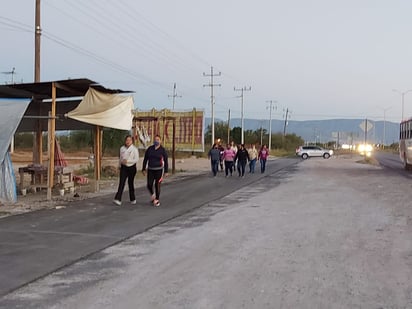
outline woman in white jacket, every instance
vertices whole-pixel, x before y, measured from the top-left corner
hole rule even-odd
[[[136,167],[139,157],[138,149],[133,145],[133,139],[131,135],[127,135],[125,139],[125,143],[120,149],[120,156],[119,160],[120,166],[120,176],[118,190],[113,201],[116,205],[121,206],[121,200],[126,181],[128,179],[129,195],[131,204],[136,204],[135,192],[134,185],[134,179],[137,171]]]

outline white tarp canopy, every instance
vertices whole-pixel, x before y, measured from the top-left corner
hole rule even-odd
[[[17,200],[16,189],[16,183],[13,169],[8,151],[9,146],[12,140],[14,134],[31,100],[29,99],[0,99],[0,200],[5,200],[10,202],[14,202]]]
[[[100,92],[90,87],[83,99],[75,109],[66,114],[68,117],[79,121],[104,127],[125,130],[130,130],[132,126],[133,115],[132,110],[134,109],[133,96],[123,96],[116,94],[108,94]]]

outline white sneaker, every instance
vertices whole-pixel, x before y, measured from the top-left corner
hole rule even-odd
[[[117,206],[121,206],[121,201],[115,199],[114,201],[113,199],[113,203],[117,205]]]
[[[157,207],[160,206],[160,201],[156,199],[153,201],[153,205]]]
[[[138,202],[135,200],[134,200],[130,202],[133,206],[134,205]]]

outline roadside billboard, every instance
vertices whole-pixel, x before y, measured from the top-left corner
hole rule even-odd
[[[134,110],[133,131],[138,148],[146,148],[152,144],[154,135],[158,135],[161,137],[163,146],[168,149],[172,149],[173,139],[173,127],[175,127],[175,151],[204,152],[204,111],[195,109],[183,111],[172,111],[167,109],[159,110],[153,109],[149,111]]]

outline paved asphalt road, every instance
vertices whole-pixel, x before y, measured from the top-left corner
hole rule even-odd
[[[24,285],[84,258],[169,220],[219,199],[243,187],[248,186],[286,167],[291,167],[300,161],[294,159],[279,159],[268,162],[266,173],[249,174],[242,179],[235,174],[227,180],[221,172],[217,178],[212,178],[209,173],[197,176],[182,178],[173,182],[165,180],[161,197],[162,205],[158,208],[151,207],[148,202],[149,196],[145,188],[136,189],[138,204],[133,206],[125,202],[123,207],[117,207],[112,204],[113,194],[72,203],[67,208],[58,210],[44,210],[0,219],[0,272],[5,280],[0,280],[0,297]],[[127,201],[127,193],[122,200]]]
[[[393,170],[363,163],[358,156],[340,156],[329,159],[313,158],[308,160],[284,159],[270,162],[271,171],[262,177],[258,174],[247,178],[213,179],[206,175],[171,184],[165,189],[165,193],[177,197],[176,204],[168,206],[182,213],[178,206],[196,201],[191,207],[201,206],[156,226],[78,261],[0,298],[0,308],[101,309],[166,308],[170,309],[249,308],[317,308],[322,309],[371,308],[412,308],[412,216],[410,180]],[[117,223],[102,216],[109,226],[120,226],[122,221],[138,223],[137,217],[146,215],[157,216],[169,210],[138,206],[141,210],[120,209],[115,212],[111,205],[105,204],[110,218],[117,218]],[[121,237],[118,229],[101,228],[99,235]],[[45,265],[51,258],[43,255]],[[105,239],[96,237],[91,243]],[[194,195],[188,198],[189,191]]]

